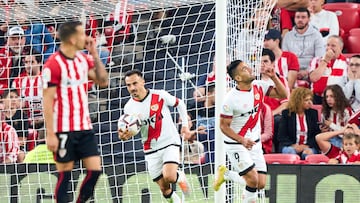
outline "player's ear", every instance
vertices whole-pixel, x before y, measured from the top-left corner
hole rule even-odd
[[[242,77],[239,75],[235,75],[234,80],[237,81],[241,82],[242,81]]]

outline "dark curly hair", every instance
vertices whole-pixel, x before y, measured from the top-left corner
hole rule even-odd
[[[350,107],[350,103],[349,102],[346,98],[342,89],[339,85],[335,84],[336,85],[330,85],[326,87],[323,93],[322,109],[322,113],[325,119],[327,120],[330,116],[330,111],[333,110],[340,116],[340,120],[344,118],[344,112],[346,108]],[[326,101],[326,92],[329,90],[331,90],[333,94],[335,102],[334,101],[334,106],[332,107],[329,106]]]

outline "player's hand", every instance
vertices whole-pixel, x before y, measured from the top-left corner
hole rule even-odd
[[[252,140],[248,138],[244,138],[241,144],[246,148],[249,150],[251,150],[251,148],[257,143]]]
[[[124,141],[128,140],[129,139],[133,136],[127,128],[125,131],[124,131],[120,129],[118,131],[118,135],[119,139],[123,140]]]
[[[52,152],[56,153],[58,149],[59,144],[59,140],[57,136],[52,132],[53,133],[47,132],[46,140],[47,148]]]
[[[85,49],[93,56],[98,54],[96,47],[96,45],[95,41],[92,37],[88,36],[87,36],[85,40]]]
[[[188,127],[187,126],[183,126],[181,129],[181,135],[183,136],[184,140],[189,140],[191,137],[191,133]]]

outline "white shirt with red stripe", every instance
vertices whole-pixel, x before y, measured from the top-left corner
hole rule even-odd
[[[24,75],[17,78],[13,81],[12,88],[15,88],[18,92],[20,96],[25,102],[25,107],[28,112],[28,117],[32,120],[30,121],[34,121],[34,119],[42,119],[43,117],[43,110],[42,100],[43,96],[42,91],[43,86],[42,81],[41,72],[39,75],[35,76]]]
[[[296,140],[297,138],[296,143],[300,145],[306,144],[307,140],[308,126],[307,128],[306,118],[305,114],[301,116],[297,114],[296,115]]]
[[[312,84],[312,89],[314,93],[320,96],[323,92],[326,86],[336,84],[343,88],[345,85],[347,81],[347,65],[346,58],[344,55],[340,54],[340,56],[335,60],[331,60],[327,65],[327,67],[320,79]],[[311,72],[317,68],[318,68],[321,59],[317,57],[311,61],[310,68],[309,72]]]
[[[240,136],[244,137],[249,138],[254,141],[259,140],[261,135],[260,110],[260,106],[264,99],[264,96],[268,94],[272,87],[266,82],[257,80],[252,82],[252,87],[250,91],[242,91],[237,89],[236,87],[231,89],[227,94],[222,105],[221,112],[221,117],[226,118],[231,118],[232,120],[230,127]],[[235,141],[225,135],[224,140],[226,142],[236,143]]]
[[[164,90],[157,90],[149,89],[147,95],[144,99],[140,101],[133,98],[129,100],[126,104],[124,108],[124,113],[132,115],[135,114],[140,118],[142,123],[141,132],[143,144],[144,152],[149,153],[173,144],[180,145],[180,137],[177,129],[172,118],[169,107],[177,107],[180,117],[182,121],[182,125],[188,125],[187,111],[185,105],[183,101],[171,95]]]
[[[347,124],[351,117],[354,112],[353,111],[351,108],[352,107],[346,107],[343,112],[340,113],[343,113],[343,117],[341,119],[341,115],[333,110],[330,110],[330,114],[328,119],[325,119],[332,122],[329,127],[333,130],[341,130]],[[322,115],[322,120],[325,120],[324,115]]]
[[[0,163],[3,163],[7,157],[13,164],[17,161],[17,157],[20,149],[19,145],[18,136],[15,129],[10,125],[9,125],[5,122],[1,122],[0,127],[1,125],[0,134]]]
[[[94,62],[91,55],[87,55],[80,51],[77,52],[75,58],[72,59],[68,58],[58,51],[51,56],[44,65],[43,74],[43,81],[44,89],[52,86],[56,86],[56,95],[53,107],[53,119],[54,123],[53,126],[55,132],[66,132],[88,130],[92,129],[88,106],[88,97],[87,93],[88,87],[88,71],[94,67]]]

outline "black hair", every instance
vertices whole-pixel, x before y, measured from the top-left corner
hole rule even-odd
[[[2,95],[1,96],[2,99],[6,98],[11,92],[15,93],[18,97],[19,95],[19,94],[17,90],[13,88],[9,89],[5,89]]]
[[[208,83],[205,89],[205,94],[211,93],[215,91],[215,82],[211,82],[209,83]]]
[[[308,9],[304,7],[301,7],[297,9],[296,12],[306,12],[309,18],[310,18],[311,15],[309,10]]]
[[[139,77],[143,77],[142,74],[143,73],[139,70],[137,69],[134,69],[127,71],[124,76],[124,77],[128,77],[134,75],[135,74],[139,76]]]
[[[235,60],[231,62],[227,67],[227,72],[232,79],[234,80],[234,77],[236,73],[236,69],[239,64],[243,62],[242,60]]]
[[[275,60],[275,55],[272,50],[265,48],[262,50],[262,56],[269,56],[271,62],[273,63]]]
[[[349,58],[359,58],[360,60],[360,54],[356,54],[354,55],[353,55]]]
[[[82,23],[79,21],[68,21],[64,23],[59,27],[59,29],[58,34],[61,41],[67,41],[70,37],[71,36],[77,32],[77,29],[75,29],[79,26],[82,26]]]

